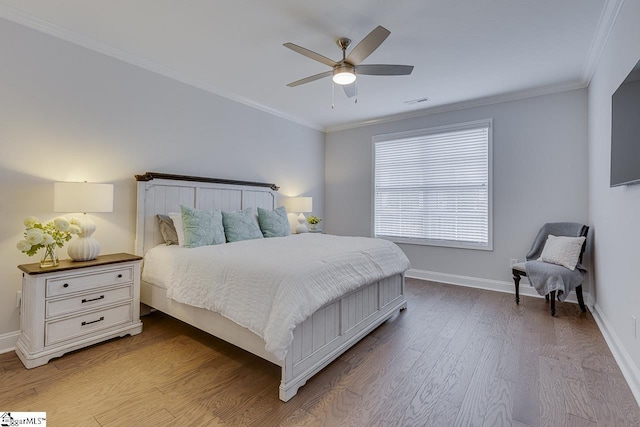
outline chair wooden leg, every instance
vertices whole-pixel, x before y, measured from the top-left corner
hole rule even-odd
[[[551,309],[551,314],[554,318],[555,317],[556,311],[555,305],[556,295],[556,291],[551,291],[550,295]],[[549,295],[546,296],[549,297]]]
[[[583,293],[582,288],[582,284],[575,289],[580,308],[582,312],[586,312],[586,307],[584,303]]]
[[[519,273],[517,271],[513,270],[512,271],[513,277],[515,285],[515,301],[518,306],[519,304],[519,299],[520,301],[519,294],[519,285],[521,277]]]
[[[548,303],[549,299],[549,294],[545,295],[545,299]]]

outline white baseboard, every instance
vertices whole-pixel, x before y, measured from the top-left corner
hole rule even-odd
[[[515,294],[515,290],[513,281],[509,282],[458,275],[415,269],[409,269],[405,276],[407,277],[461,286],[476,288],[507,293]],[[520,283],[520,287],[519,292],[521,296],[528,296],[542,298],[533,287],[532,288],[524,276]],[[591,301],[590,293],[583,292],[585,304],[593,311],[590,303]],[[573,291],[566,300],[566,302],[574,303],[578,303],[576,294]]]
[[[615,331],[611,326],[598,304],[596,303],[592,312],[594,318],[609,347],[625,378],[637,402],[640,406],[640,371],[623,345]]]
[[[19,336],[21,331],[15,331],[7,333],[3,334],[0,334],[0,354],[7,353],[14,350]]]

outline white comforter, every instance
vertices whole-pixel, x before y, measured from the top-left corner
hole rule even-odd
[[[394,243],[379,239],[334,236],[309,233],[278,238],[261,239],[188,249],[175,246],[159,246],[149,251],[145,256],[142,280],[152,283],[158,283],[167,288],[167,296],[179,302],[215,311],[252,331],[265,340],[266,350],[282,361],[292,340],[294,328],[325,304],[358,287],[407,270],[410,261]]]

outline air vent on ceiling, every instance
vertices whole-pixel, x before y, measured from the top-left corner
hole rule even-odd
[[[423,98],[414,99],[412,100],[404,101],[405,104],[410,105],[424,102],[428,101],[428,99],[427,97],[423,97]]]

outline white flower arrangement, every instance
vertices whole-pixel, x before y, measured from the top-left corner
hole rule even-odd
[[[53,245],[62,248],[66,242],[70,240],[73,234],[78,234],[81,232],[80,228],[76,225],[71,224],[68,220],[62,217],[58,217],[44,224],[37,218],[32,216],[25,219],[24,222],[26,229],[24,233],[24,239],[18,242],[16,246],[18,250],[30,256],[35,255],[38,250],[45,247]]]

